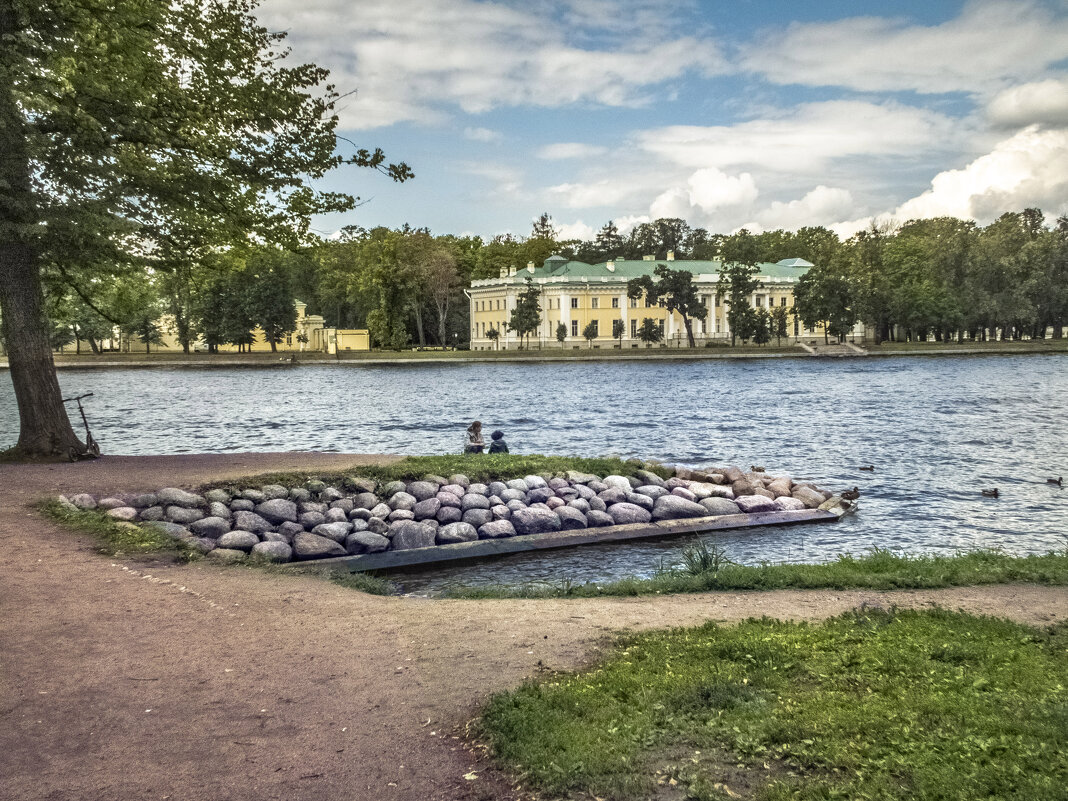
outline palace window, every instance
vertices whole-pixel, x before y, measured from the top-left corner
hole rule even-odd
[[[614,296],[611,300],[611,306],[614,310],[619,308],[619,298]]]
[[[578,320],[571,320],[571,336],[578,336]]]
[[[599,309],[599,297],[591,297],[591,309]]]
[[[637,320],[633,318],[630,321],[630,338],[637,338]]]
[[[577,297],[572,297],[570,300],[570,307],[573,309],[577,309],[579,306]]]
[[[630,308],[637,308],[638,306],[638,299],[636,298],[630,298],[630,304],[629,302]]]
[[[662,318],[658,322],[659,332],[662,339],[664,337],[665,329],[665,322]]]
[[[787,297],[783,295],[780,299],[780,305],[782,306],[786,306],[787,304]]]

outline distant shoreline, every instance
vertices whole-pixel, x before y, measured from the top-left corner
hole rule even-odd
[[[1068,354],[1068,339],[1017,343],[993,343],[971,346],[957,346],[941,344],[897,343],[869,347],[866,355],[846,356],[814,356],[797,347],[782,348],[704,349],[674,348],[632,352],[605,351],[598,353],[584,349],[580,351],[441,351],[386,353],[372,352],[368,355],[333,358],[316,353],[304,356],[292,352],[212,355],[206,354],[113,354],[70,356],[61,354],[56,361],[56,369],[88,369],[190,367],[228,368],[235,367],[294,367],[314,365],[331,365],[352,367],[371,366],[443,365],[462,363],[514,363],[644,361],[648,362],[767,359],[811,359],[822,361],[830,359],[905,356],[1012,355]],[[0,359],[0,371],[9,369],[7,359]],[[296,357],[296,363],[289,361],[289,357]]]

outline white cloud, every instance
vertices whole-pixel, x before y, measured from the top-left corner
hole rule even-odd
[[[501,132],[483,127],[468,127],[464,129],[464,137],[469,140],[486,143],[490,143],[500,141],[503,137]]]
[[[795,230],[805,226],[825,225],[829,220],[837,220],[855,211],[854,199],[847,189],[819,185],[800,198],[786,202],[775,201],[756,215],[756,222],[764,230],[786,229]]]
[[[499,107],[526,105],[557,108],[574,102],[612,106],[637,106],[652,100],[651,88],[692,71],[708,74],[725,68],[714,43],[689,36],[675,37],[661,29],[652,36],[627,36],[593,47],[583,35],[555,17],[532,8],[469,0],[324,0],[268,0],[258,12],[268,26],[290,30],[294,58],[313,61],[331,69],[331,80],[343,90],[359,89],[356,99],[341,112],[343,128],[370,128],[402,121],[430,122],[456,107],[473,114]],[[618,16],[626,16],[625,3],[610,4]]]
[[[910,158],[933,149],[948,149],[959,143],[964,134],[961,123],[932,111],[892,103],[878,104],[860,101],[828,101],[802,105],[782,116],[753,120],[729,126],[674,126],[644,131],[637,136],[640,148],[676,164],[692,168],[744,166],[755,165],[771,170],[793,174],[821,172],[830,161],[855,156],[894,156]]]
[[[1051,126],[1068,126],[1068,77],[1062,77],[1021,85],[1001,92],[990,101],[986,109],[988,118],[996,125],[1003,127],[1021,127],[1036,123]]]
[[[562,142],[544,146],[537,151],[537,156],[542,159],[551,160],[586,159],[602,155],[608,151],[606,147],[575,142]]]
[[[822,23],[793,23],[784,30],[770,33],[751,44],[743,54],[742,65],[777,83],[844,87],[864,91],[915,91],[925,93],[990,90],[1038,76],[1068,54],[1068,17],[1034,0],[991,0],[968,3],[958,17],[934,26],[910,24],[901,18],[857,17]]]
[[[975,219],[984,225],[1006,211],[1017,211],[1027,207],[1039,207],[1054,215],[1068,211],[1068,130],[1042,130],[1032,126],[999,143],[992,152],[974,160],[962,169],[944,171],[934,177],[929,190],[899,206],[893,215],[902,220],[943,216]]]
[[[555,224],[558,236],[558,240],[563,240],[576,239],[586,241],[593,239],[597,232],[592,227],[580,219],[572,223],[567,223]]]
[[[690,204],[708,212],[725,207],[749,206],[756,200],[759,193],[753,177],[747,171],[735,176],[729,176],[714,168],[704,168],[693,173],[688,180]]]

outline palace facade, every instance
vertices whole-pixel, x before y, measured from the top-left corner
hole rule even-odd
[[[707,311],[705,317],[691,321],[697,345],[730,339],[726,304],[717,297],[721,261],[676,260],[670,251],[666,259],[614,260],[592,265],[554,254],[538,267],[532,262],[524,269],[503,270],[498,278],[473,281],[470,289],[471,349],[518,348],[520,338],[506,327],[520,294],[526,289],[528,277],[539,290],[543,322],[530,338],[531,347],[561,347],[555,334],[562,323],[566,333],[563,348],[587,347],[583,332],[588,324],[594,323],[598,333],[591,346],[609,348],[617,344],[613,337],[613,320],[623,320],[622,348],[655,347],[639,341],[638,331],[645,317],[659,324],[663,337],[662,346],[687,345],[685,329],[680,316],[643,298],[627,298],[627,281],[640,276],[651,276],[659,264],[690,271]],[[758,265],[760,288],[751,295],[750,302],[755,308],[793,307],[794,286],[813,264],[797,258]],[[789,326],[791,339],[816,336],[816,332],[802,328],[791,315]],[[500,333],[496,342],[486,334],[493,329]]]

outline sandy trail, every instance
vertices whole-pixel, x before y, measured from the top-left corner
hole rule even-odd
[[[90,540],[61,531],[27,505],[55,492],[142,490],[300,467],[337,468],[391,458],[332,454],[118,457],[72,465],[0,466],[5,498],[0,513],[0,797],[15,799],[482,799],[509,797],[509,783],[462,747],[459,732],[487,696],[540,672],[581,666],[614,631],[762,616],[816,620],[868,601],[910,607],[938,605],[1040,624],[1068,618],[1068,588],[1009,586],[907,592],[835,591],[710,594],[632,599],[467,602],[365,596],[313,578],[213,566],[115,560],[95,554]]]

